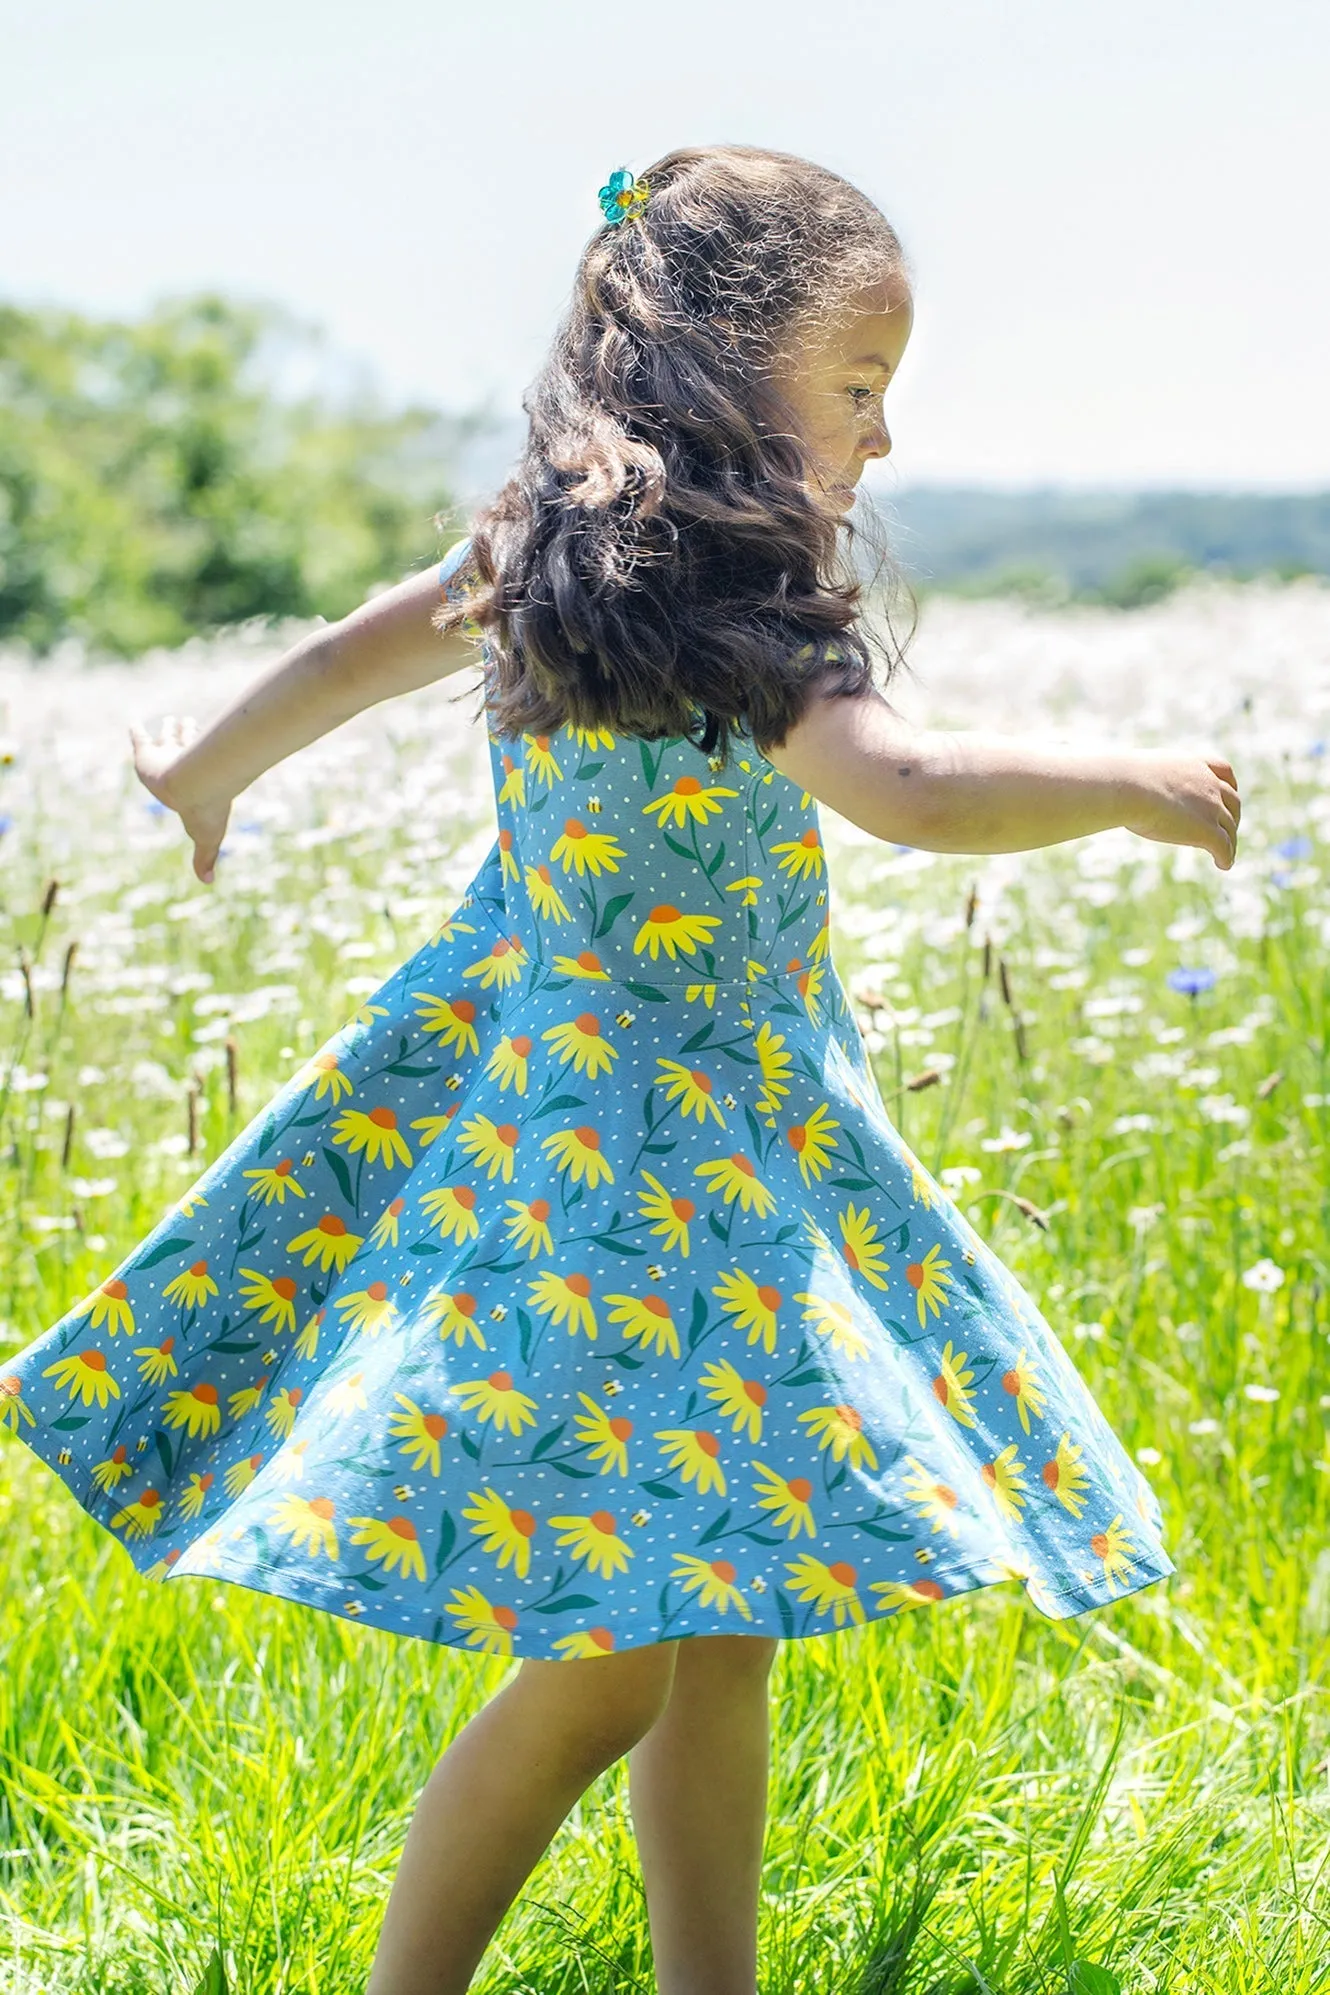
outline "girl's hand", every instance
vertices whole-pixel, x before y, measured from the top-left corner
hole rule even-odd
[[[1125,828],[1147,839],[1208,849],[1220,870],[1230,870],[1234,862],[1241,805],[1232,764],[1218,755],[1201,758],[1164,751],[1137,751],[1130,756],[1130,767],[1123,783],[1124,801],[1122,823]]]
[[[197,797],[186,794],[180,784],[171,782],[173,768],[198,731],[194,719],[165,716],[156,735],[132,723],[129,729],[137,777],[156,799],[181,817],[184,830],[194,843],[193,870],[201,882],[212,883],[219,850],[227,828],[232,799],[228,797]]]

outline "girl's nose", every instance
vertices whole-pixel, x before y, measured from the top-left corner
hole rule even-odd
[[[865,459],[874,458],[884,458],[890,454],[892,447],[892,439],[884,422],[876,427],[862,447],[862,453]]]

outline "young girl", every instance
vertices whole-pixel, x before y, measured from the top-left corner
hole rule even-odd
[[[212,880],[232,801],[262,771],[372,703],[483,660],[499,823],[497,842],[455,914],[283,1088],[114,1274],[16,1359],[6,1386],[33,1416],[17,1429],[151,1578],[205,1573],[446,1646],[520,1658],[521,1669],[449,1746],[422,1793],[387,1909],[369,1995],[451,1995],[467,1987],[493,1931],[579,1794],[626,1751],[661,1995],[752,1995],[767,1768],[767,1676],[778,1641],[809,1638],[1013,1578],[1049,1618],[1078,1614],[1168,1575],[1157,1504],[1034,1303],[906,1145],[885,1114],[831,958],[819,798],[879,837],[945,853],[1022,851],[1118,826],[1233,862],[1240,807],[1230,763],[1181,753],[1093,753],[911,728],[877,691],[840,530],[865,463],[891,450],[882,404],[911,332],[911,294],[897,236],[863,193],[815,164],[749,147],[683,149],[601,191],[606,220],[583,252],[570,311],[529,400],[530,437],[517,472],[443,563],[308,636],[207,728],[133,734],[139,776],[184,821],[199,878]]]

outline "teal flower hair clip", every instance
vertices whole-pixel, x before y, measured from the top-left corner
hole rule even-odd
[[[636,179],[629,169],[619,169],[611,174],[607,184],[599,190],[598,200],[608,223],[615,224],[639,216],[645,207],[650,191],[647,181]]]

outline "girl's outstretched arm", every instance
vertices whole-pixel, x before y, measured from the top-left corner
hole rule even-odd
[[[1241,807],[1232,765],[1222,757],[1153,750],[1079,750],[1021,736],[916,729],[874,691],[858,697],[817,696],[784,741],[768,758],[776,768],[836,811],[878,837],[932,851],[980,854],[1026,850],[1121,826],[1150,839],[1207,849],[1222,871],[1233,866]]]
[[[343,619],[305,635],[202,729],[168,716],[157,736],[131,725],[136,772],[148,790],[179,815],[194,844],[193,868],[200,880],[211,881],[233,799],[261,773],[372,704],[425,685],[479,661],[475,644],[456,630],[442,636],[431,623],[441,599],[436,565],[360,605]]]

